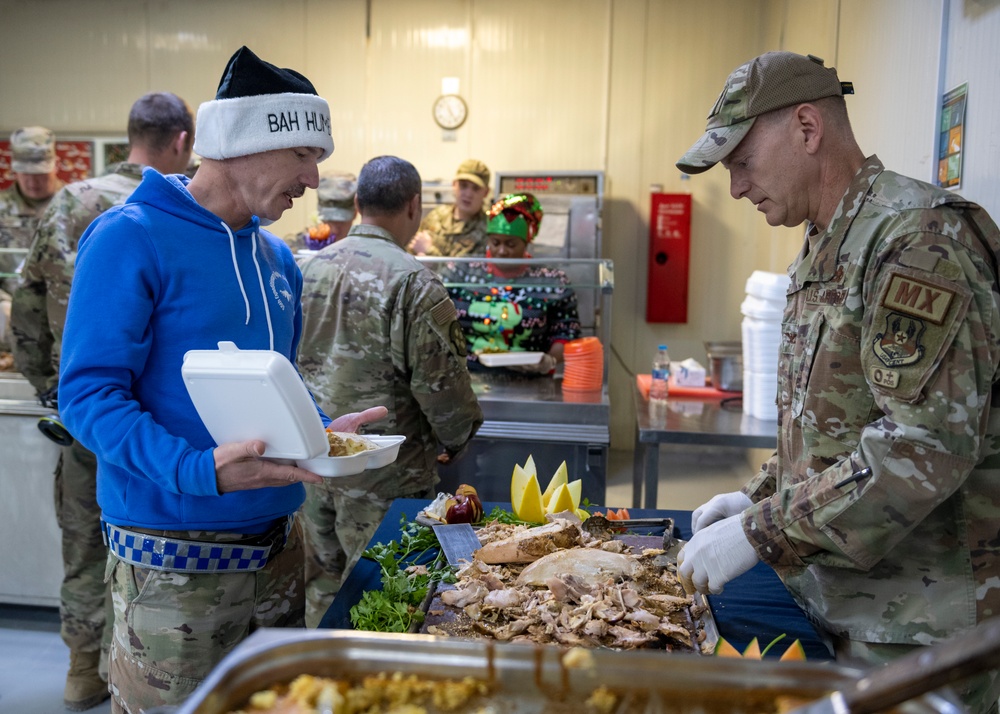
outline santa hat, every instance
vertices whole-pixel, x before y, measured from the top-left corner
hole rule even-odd
[[[335,149],[331,134],[330,113],[327,101],[319,97],[312,83],[297,71],[277,67],[260,59],[244,45],[230,59],[220,81],[215,99],[200,105],[197,116],[194,152],[207,159],[226,159],[278,149],[313,147],[322,149],[321,162],[329,157]]]

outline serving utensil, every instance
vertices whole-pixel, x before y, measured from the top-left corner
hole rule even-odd
[[[482,546],[472,526],[466,523],[455,524],[433,525],[433,531],[437,537],[448,563],[454,566],[464,565],[473,562],[473,553]]]
[[[915,697],[988,670],[1000,668],[1000,616],[983,622],[971,630],[934,645],[919,649],[879,667],[870,669],[863,677],[823,698],[796,708],[788,714],[870,714],[910,700]]]
[[[582,522],[581,528],[596,538],[607,538],[614,533],[634,528],[647,527],[661,527],[665,528],[664,539],[665,550],[669,545],[667,538],[673,539],[674,519],[669,517],[610,520],[600,515],[592,515]]]

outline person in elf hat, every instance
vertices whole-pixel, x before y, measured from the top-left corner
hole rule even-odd
[[[193,179],[145,168],[141,182],[125,203],[102,212],[80,239],[62,345],[59,386],[59,411],[68,430],[97,456],[97,495],[109,547],[114,619],[109,668],[112,711],[134,713],[184,701],[223,657],[259,627],[300,627],[304,625],[303,556],[299,527],[293,516],[304,501],[304,482],[321,483],[323,478],[303,469],[262,459],[265,444],[259,440],[216,444],[187,394],[181,370],[186,351],[214,349],[225,340],[244,350],[271,350],[295,363],[300,331],[302,278],[288,246],[260,226],[279,218],[305,190],[318,186],[318,164],[333,152],[328,104],[302,74],[269,64],[243,46],[229,59],[214,99],[199,106],[194,149],[203,159]],[[385,415],[384,406],[332,420],[316,407],[322,423],[344,432]]]
[[[576,296],[564,271],[542,265],[509,263],[509,259],[531,258],[528,247],[537,234],[544,213],[539,203],[531,193],[508,194],[495,202],[488,213],[487,234],[487,257],[501,260],[463,264],[450,264],[444,280],[454,285],[448,289],[458,311],[459,319],[468,344],[469,369],[481,368],[478,355],[485,352],[528,351],[544,353],[538,364],[512,367],[515,372],[550,374],[562,359],[564,344],[581,336]],[[467,283],[481,284],[482,287],[466,288]]]

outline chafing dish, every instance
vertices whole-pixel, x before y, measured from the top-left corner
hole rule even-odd
[[[264,629],[253,634],[226,657],[188,700],[179,709],[177,714],[222,714],[243,704],[251,693],[304,674],[346,677],[382,672],[412,673],[434,679],[475,677],[492,685],[494,711],[532,714],[585,711],[581,703],[601,684],[622,696],[616,714],[655,712],[669,713],[767,712],[779,694],[813,699],[859,677],[860,671],[828,663],[760,661],[710,658],[648,650],[622,652],[592,649],[585,658],[589,666],[571,666],[566,651],[551,647],[442,638],[432,636],[365,633],[342,630],[296,630]],[[952,714],[960,711],[948,697],[932,693],[908,703],[898,711],[914,714],[933,712]]]

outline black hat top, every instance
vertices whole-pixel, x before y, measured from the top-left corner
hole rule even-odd
[[[224,71],[217,90],[216,99],[229,99],[241,97],[288,93],[319,95],[312,83],[300,73],[290,69],[278,67],[259,58],[247,46],[242,46],[230,59]]]

